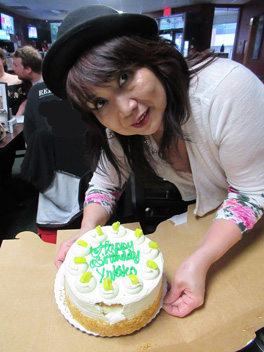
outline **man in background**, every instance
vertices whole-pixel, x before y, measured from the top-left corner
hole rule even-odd
[[[13,59],[13,65],[12,67],[14,72],[18,77],[20,79],[24,81],[30,81],[32,85],[43,82],[42,75],[42,58],[39,52],[34,48],[30,46],[24,46],[24,47],[17,49],[14,54]]]

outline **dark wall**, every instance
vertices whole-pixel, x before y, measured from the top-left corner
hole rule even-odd
[[[256,18],[256,24],[258,21],[259,15],[264,14],[264,0],[252,0],[240,8],[241,10],[240,18],[234,51],[233,59],[241,63],[245,63],[247,67],[251,70],[264,82],[264,35],[262,32],[262,39],[260,47],[259,55],[258,59],[252,59],[252,50],[249,54],[248,62],[244,62],[247,49],[248,44],[249,46],[250,22],[251,18]]]

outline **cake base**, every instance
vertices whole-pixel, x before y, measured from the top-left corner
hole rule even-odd
[[[65,287],[64,288],[65,278],[65,273],[64,262],[60,267],[56,275],[54,285],[54,292],[56,303],[61,313],[68,322],[77,329],[83,332],[91,335],[105,337],[110,337],[114,335],[101,335],[90,330],[86,328],[74,318],[66,302]],[[162,306],[163,299],[167,291],[167,281],[165,276],[163,276],[162,293],[161,299],[154,315],[146,322],[145,326],[152,321],[156,316],[159,313]],[[113,336],[117,336],[116,334]]]
[[[128,320],[124,320],[113,325],[107,324],[106,322],[99,319],[93,319],[86,316],[81,313],[75,305],[74,306],[66,294],[66,303],[74,319],[80,323],[84,328],[102,336],[116,336],[127,335],[132,333],[140,329],[146,325],[155,316],[160,304],[162,296],[162,290],[163,286],[162,284],[157,298],[152,304],[139,314]]]

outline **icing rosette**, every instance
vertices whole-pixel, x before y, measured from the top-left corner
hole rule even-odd
[[[141,279],[137,276],[132,274],[125,277],[124,285],[126,292],[132,295],[134,294],[138,294],[142,289],[143,287],[143,283]]]
[[[142,277],[143,278],[147,280],[152,280],[159,276],[160,270],[158,266],[154,261],[150,260],[148,260],[140,266],[140,274]]]
[[[95,278],[92,274],[92,272],[84,272],[82,275],[76,278],[75,285],[77,290],[82,293],[87,293],[91,292],[95,289],[97,282]]]
[[[114,298],[118,295],[119,289],[117,284],[108,277],[104,279],[103,283],[104,284],[100,286],[100,289],[102,297],[109,300]]]
[[[95,229],[91,231],[90,235],[90,239],[93,244],[99,244],[103,242],[107,239],[108,236],[107,235],[101,227],[99,224]]]
[[[85,257],[74,257],[73,260],[69,261],[68,266],[68,270],[72,275],[76,276],[83,273],[87,271],[88,267],[88,265],[86,261]]]
[[[144,243],[145,241],[145,237],[142,230],[140,229],[136,229],[134,233],[135,237],[134,241],[134,245],[140,245]]]
[[[110,229],[109,230],[109,231],[113,237],[119,238],[125,236],[127,232],[124,226],[120,225],[120,222],[116,221],[118,222],[113,223]]]
[[[73,244],[72,249],[74,255],[77,256],[82,256],[84,257],[90,254],[90,247],[86,241],[82,240],[79,240]]]
[[[159,248],[157,243],[155,242],[150,241],[145,247],[142,251],[142,254],[145,259],[150,259],[152,260],[156,258],[159,254],[160,253]]]

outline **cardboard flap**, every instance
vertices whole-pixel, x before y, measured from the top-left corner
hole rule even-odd
[[[263,256],[264,246],[264,218],[249,233],[220,260],[211,267],[207,279],[206,301],[203,307],[182,319],[169,316],[162,310],[155,320],[138,332],[129,336],[109,338],[94,337],[81,332],[69,324],[64,318],[57,307],[54,296],[54,282],[57,271],[53,263],[55,255],[61,242],[77,232],[79,230],[69,230],[59,231],[57,245],[45,243],[37,236],[31,232],[21,232],[16,239],[3,241],[0,253],[0,276],[1,284],[0,297],[1,303],[0,336],[1,350],[16,352],[30,351],[46,352],[65,351],[90,351],[103,352],[107,351],[128,352],[153,351],[202,352],[206,351],[225,352],[235,351],[242,347],[255,336],[255,331],[264,325],[264,302],[263,298],[264,286],[263,272],[264,268]],[[202,218],[197,218],[193,213],[193,205],[188,210],[188,222],[177,227],[170,220],[160,224],[154,233],[148,236],[157,242],[163,253],[165,261],[165,272],[169,281],[173,280],[177,267],[183,259],[190,255],[200,242],[214,217],[214,213]],[[138,223],[125,225],[133,229],[140,227]]]

